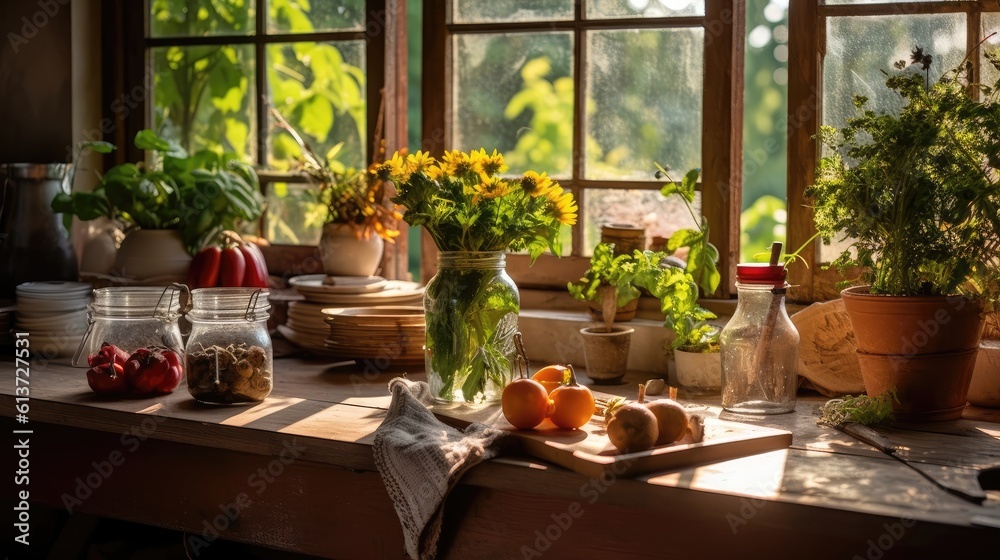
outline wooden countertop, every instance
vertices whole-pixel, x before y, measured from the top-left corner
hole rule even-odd
[[[144,522],[210,536],[209,522],[244,493],[253,501],[218,532],[222,537],[329,557],[403,557],[401,531],[374,465],[370,444],[390,400],[385,385],[398,373],[360,371],[353,367],[329,367],[326,361],[288,358],[275,360],[275,390],[264,403],[251,407],[213,407],[198,405],[183,388],[162,398],[105,400],[90,392],[83,371],[63,363],[37,361],[31,366],[29,423],[11,429],[32,429],[32,499],[48,505]],[[818,557],[870,557],[880,551],[889,556],[911,550],[974,553],[1000,541],[1000,493],[990,490],[981,506],[944,492],[915,470],[836,430],[815,425],[814,409],[825,399],[801,396],[795,413],[763,418],[720,417],[790,430],[795,436],[790,449],[627,480],[594,480],[529,458],[506,456],[483,464],[469,472],[447,502],[442,554],[454,558],[524,558],[548,552],[554,557],[657,557],[667,548],[701,557],[733,552],[783,555],[798,548]],[[966,419],[892,431],[893,440],[910,447],[910,457],[926,474],[957,487],[971,487],[980,469],[1000,465],[1000,423]],[[0,389],[0,416],[16,415],[12,357],[1,363],[7,380]],[[100,468],[118,452],[123,460],[107,477]],[[697,400],[709,414],[719,414],[716,397]],[[575,504],[582,506],[582,516],[559,517]],[[632,390],[633,384],[600,389],[615,393]],[[979,411],[979,417],[999,421],[997,411]],[[554,523],[568,519],[572,527],[552,529]]]

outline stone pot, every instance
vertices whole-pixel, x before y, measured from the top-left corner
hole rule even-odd
[[[898,401],[893,403],[894,414],[901,420],[932,421],[959,418],[965,404],[984,324],[983,305],[958,297],[932,296],[897,296],[871,295],[867,286],[843,290],[842,297],[855,333],[858,347],[857,353],[866,391],[872,397],[896,386]]]
[[[980,345],[968,393],[968,400],[971,404],[985,407],[1000,408],[1000,340],[983,340]]]
[[[138,284],[155,278],[158,283],[186,282],[189,266],[192,258],[185,247],[179,230],[171,229],[150,230],[136,229],[129,232],[124,238],[116,255],[112,275]]]
[[[323,226],[323,231],[319,244],[319,249],[324,271],[328,276],[373,276],[378,270],[382,257],[384,245],[382,238],[373,233],[365,240],[363,234],[360,238],[357,230],[349,225],[340,223],[328,223]]]
[[[631,339],[635,329],[630,327],[612,326],[609,332],[604,326],[580,328],[580,333],[583,338],[583,345],[588,377],[596,384],[612,384],[620,382],[626,373]]]
[[[722,371],[721,358],[721,352],[690,352],[679,350],[674,350],[675,368],[678,383],[686,392],[694,394],[718,394],[721,389],[721,375]]]

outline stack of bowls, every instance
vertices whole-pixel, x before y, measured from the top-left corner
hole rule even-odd
[[[86,331],[88,326],[87,307],[91,300],[93,288],[89,283],[57,281],[44,281],[19,284],[16,289],[16,332],[28,333],[31,351],[44,357],[72,356]]]

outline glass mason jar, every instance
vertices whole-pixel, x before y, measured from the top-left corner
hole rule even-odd
[[[728,411],[747,414],[775,414],[794,411],[798,383],[797,372],[797,355],[799,336],[785,309],[785,270],[783,266],[763,263],[744,263],[737,266],[738,305],[734,315],[720,334],[722,366],[722,407]]]
[[[186,358],[188,390],[197,401],[212,404],[236,404],[262,402],[270,393],[273,386],[273,357],[272,342],[266,326],[269,314],[268,290],[253,288],[204,288],[192,290],[192,308],[187,317],[192,326],[186,349]]]
[[[516,364],[514,338],[517,328],[519,305],[519,291],[505,270],[505,255],[503,251],[453,251],[438,253],[438,271],[425,288],[424,305],[426,327],[425,350],[425,366],[432,395],[439,401],[452,402],[486,403],[499,401],[503,389],[512,378]]]
[[[101,288],[94,290],[94,301],[89,306],[88,320],[90,324],[73,358],[72,365],[83,366],[91,356],[97,355],[103,344],[108,343],[130,355],[140,348],[165,347],[182,356],[184,346],[178,323],[181,312],[182,296],[188,289],[182,285],[167,286],[137,286]]]

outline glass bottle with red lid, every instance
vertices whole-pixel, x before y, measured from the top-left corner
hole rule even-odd
[[[727,411],[746,414],[776,414],[794,411],[798,384],[797,369],[797,355],[799,336],[785,309],[786,271],[784,265],[763,263],[742,263],[737,266],[738,305],[734,315],[720,334],[722,366],[722,406]]]

